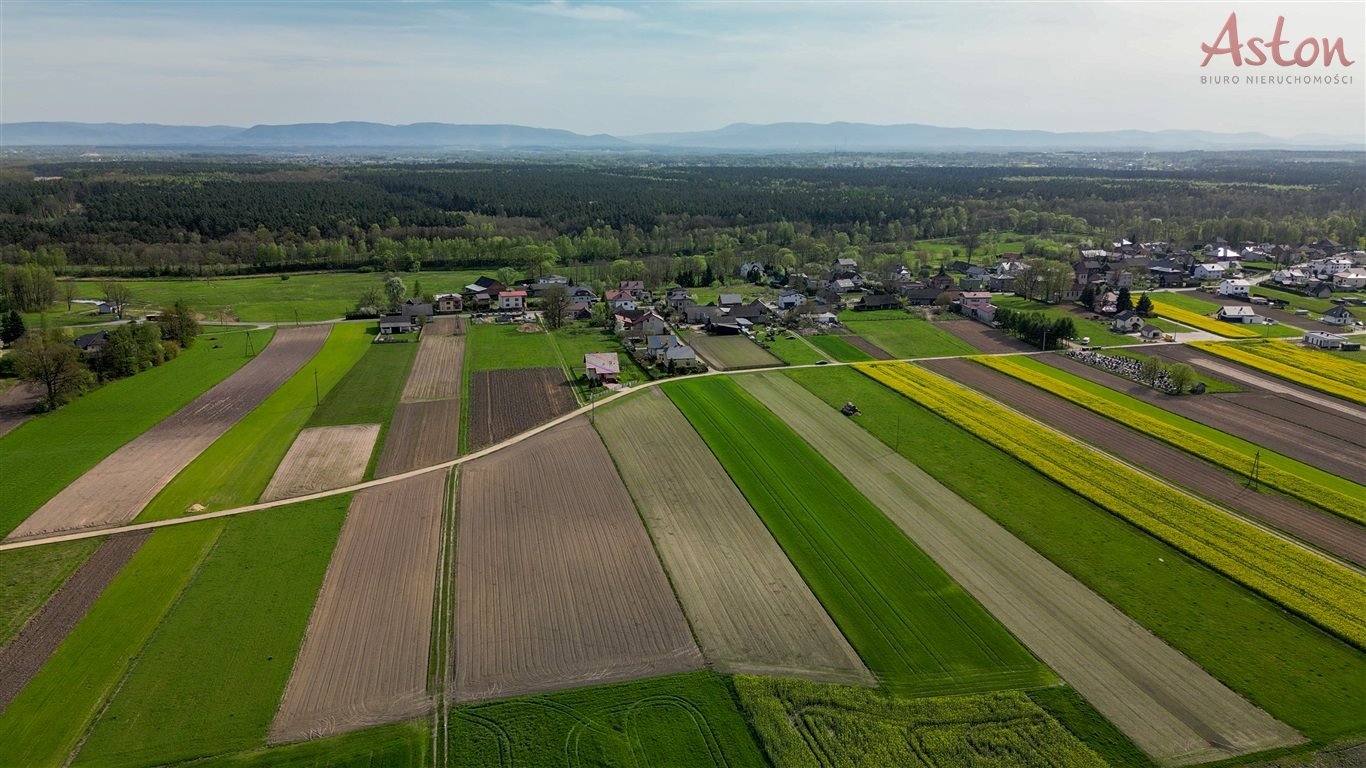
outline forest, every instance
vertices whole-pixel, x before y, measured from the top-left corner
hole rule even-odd
[[[1298,243],[1327,238],[1358,247],[1366,236],[1366,167],[1360,154],[1210,156],[1170,170],[1001,166],[789,165],[688,162],[478,162],[328,166],[226,158],[41,162],[0,169],[0,264],[42,264],[60,275],[199,276],[338,269],[407,270],[509,266],[531,273],[568,266],[683,259],[672,272],[713,272],[746,261],[789,266],[831,263],[838,255],[913,262],[924,242],[951,243],[970,261],[978,249],[1006,240],[1036,256],[1068,257],[1076,245],[1117,240],[1165,240],[1188,246],[1215,240]]]

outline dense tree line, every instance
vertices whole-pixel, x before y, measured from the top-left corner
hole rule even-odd
[[[1076,338],[1076,328],[1073,319],[1069,317],[1051,318],[1043,313],[1035,311],[1019,311],[1006,308],[998,308],[993,319],[1001,328],[1017,338],[1041,348],[1054,349],[1060,347],[1063,341]]]
[[[1025,238],[1031,254],[1056,259],[1069,253],[1057,240],[1101,242],[1122,238],[1193,243],[1224,239],[1299,243],[1324,237],[1358,245],[1366,234],[1366,194],[1360,158],[1348,155],[1310,163],[1272,157],[1168,171],[997,167],[802,167],[767,165],[702,165],[475,163],[339,168],[220,162],[50,163],[32,172],[60,180],[35,181],[10,174],[0,181],[0,263],[36,263],[61,273],[213,274],[369,267],[379,270],[508,265],[531,270],[548,263],[567,265],[725,254],[774,266],[790,252],[798,265],[852,255],[866,259],[914,252],[918,240],[958,238],[967,257],[1002,232]]]

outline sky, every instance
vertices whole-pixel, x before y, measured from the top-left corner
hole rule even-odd
[[[507,123],[618,135],[712,129],[736,122],[837,121],[1052,130],[1177,129],[1366,137],[1366,2],[1101,3],[731,2],[278,2],[89,2],[0,0],[0,123],[42,120],[242,125],[337,121]],[[1234,66],[1227,54],[1202,67],[1201,43],[1214,44],[1231,13],[1237,13],[1240,37],[1270,39],[1282,14],[1290,50],[1306,37],[1341,39],[1351,66]],[[1247,77],[1338,75],[1351,83],[1248,83]],[[1201,83],[1201,76],[1240,76],[1240,82]]]

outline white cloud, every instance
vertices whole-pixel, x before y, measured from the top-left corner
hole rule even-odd
[[[607,5],[587,4],[571,4],[563,0],[550,0],[550,2],[528,5],[515,6],[526,10],[551,16],[585,21],[612,22],[632,21],[639,18],[637,14],[623,7]]]

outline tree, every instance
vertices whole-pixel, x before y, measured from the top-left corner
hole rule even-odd
[[[556,330],[563,325],[568,304],[568,293],[563,285],[554,285],[546,290],[541,300],[542,319],[546,327],[551,330]]]
[[[1125,287],[1121,287],[1118,293],[1117,302],[1117,307],[1119,311],[1126,311],[1133,310],[1134,306],[1129,288]]]
[[[44,390],[45,404],[48,409],[54,409],[83,392],[93,383],[93,374],[81,363],[79,350],[70,343],[61,330],[43,332],[35,331],[27,334],[15,344],[12,354],[15,358],[16,370],[22,379],[41,385]]]
[[[377,314],[384,299],[381,290],[378,286],[371,285],[364,288],[359,295],[357,301],[355,308],[355,314]]]
[[[592,306],[590,321],[592,325],[610,330],[614,327],[615,323],[614,313],[609,305],[605,302],[598,302]]]
[[[11,309],[9,313],[0,326],[0,340],[7,344],[12,344],[20,339],[25,335],[26,331],[25,325],[22,317],[17,310]]]
[[[193,311],[183,299],[177,299],[172,305],[162,308],[159,322],[162,338],[174,341],[182,348],[187,348],[191,346],[195,338],[199,333],[199,324],[194,315]]]
[[[1164,370],[1164,366],[1157,358],[1149,356],[1144,356],[1139,367],[1138,376],[1140,380],[1146,383],[1151,384],[1155,383]]]
[[[391,312],[397,312],[404,300],[407,294],[406,287],[401,278],[397,276],[390,276],[385,280],[384,287],[384,291],[387,310]]]
[[[74,302],[78,294],[78,289],[75,282],[68,280],[62,283],[62,295],[67,307],[68,313],[72,310]]]
[[[1191,385],[1195,382],[1196,376],[1193,370],[1189,365],[1179,363],[1171,366],[1167,369],[1168,379],[1171,389],[1174,394],[1181,394]]]
[[[1137,312],[1146,317],[1151,315],[1153,311],[1153,303],[1146,292],[1141,295],[1136,307]]]
[[[108,281],[101,284],[101,288],[105,302],[113,305],[115,314],[122,318],[124,312],[124,308],[132,299],[132,289],[124,282]]]
[[[1089,310],[1094,311],[1096,298],[1096,293],[1093,287],[1089,284],[1083,288],[1078,301]]]
[[[517,281],[519,274],[514,268],[504,266],[498,269],[495,275],[499,283],[506,287],[511,287]]]

